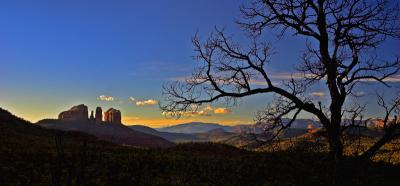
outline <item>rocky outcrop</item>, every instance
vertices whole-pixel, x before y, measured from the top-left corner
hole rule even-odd
[[[68,110],[60,113],[58,117],[59,120],[66,121],[80,121],[87,120],[88,118],[88,108],[86,105],[82,104],[81,105],[75,106]]]
[[[382,119],[375,119],[373,122],[373,126],[376,128],[384,128],[384,120]]]
[[[101,123],[103,119],[102,110],[102,108],[101,107],[97,107],[96,109],[95,118],[96,123]]]
[[[89,120],[94,121],[94,113],[92,109],[89,119]]]
[[[70,109],[71,110],[65,111],[60,113],[58,119],[62,121],[84,121],[89,120],[98,124],[104,123],[103,122],[103,115],[101,106],[96,108],[95,116],[93,111],[91,111],[90,118],[88,118],[88,108],[86,105],[80,104],[82,105],[75,106]],[[111,108],[104,112],[104,122],[110,124],[122,124],[121,121],[121,113],[118,109]]]
[[[105,122],[110,123],[121,124],[121,112],[119,110],[112,108],[111,108],[104,113],[104,118]]]

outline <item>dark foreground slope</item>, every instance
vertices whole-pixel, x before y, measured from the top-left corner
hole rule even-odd
[[[171,147],[175,145],[175,144],[161,137],[136,131],[124,125],[107,123],[99,124],[93,123],[88,121],[84,121],[68,122],[56,120],[46,119],[47,120],[42,120],[37,123],[39,125],[47,128],[68,131],[78,131],[93,135],[103,140],[121,144],[131,145],[136,146],[143,147],[162,148]]]
[[[8,114],[4,117],[4,111],[0,109],[0,162],[0,185],[331,185],[334,179],[336,185],[398,185],[399,167],[386,164],[356,162],[350,159],[344,162],[337,176],[332,176],[333,168],[324,159],[324,154],[316,153],[311,153],[299,147],[292,152],[284,151],[272,153],[260,153],[241,150],[230,146],[210,143],[193,143],[178,145],[174,147],[165,149],[145,149],[135,148],[99,141],[95,137],[80,133],[49,130],[31,124]]]

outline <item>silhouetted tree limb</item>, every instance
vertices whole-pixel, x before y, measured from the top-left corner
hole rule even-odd
[[[283,97],[279,97],[274,99],[275,101],[271,104],[264,110],[257,113],[256,120],[256,125],[262,128],[263,132],[269,132],[270,136],[269,135],[269,140],[273,140],[280,135],[282,131],[290,127],[297,118],[298,114],[300,113],[302,109],[298,108],[292,101],[288,100]],[[290,114],[294,114],[289,121],[285,121],[284,118]]]
[[[383,121],[383,124],[382,128],[384,133],[382,137],[366,151],[362,154],[361,158],[370,158],[374,156],[381,147],[395,139],[400,137],[400,123],[398,119],[398,115],[400,112],[400,96],[397,97],[392,100],[388,103],[384,99],[383,95],[377,93],[378,97],[378,105],[384,109],[385,113]]]
[[[166,101],[161,107],[163,111],[179,117],[183,112],[196,110],[203,104],[223,100],[235,103],[236,99],[252,95],[272,93],[281,97],[290,102],[291,111],[296,112],[304,111],[313,115],[319,119],[327,133],[331,156],[336,159],[340,159],[343,153],[343,143],[341,139],[343,132],[342,122],[344,105],[347,97],[354,94],[354,89],[360,82],[373,81],[388,85],[385,79],[398,73],[400,68],[400,60],[384,61],[378,58],[374,51],[388,37],[400,38],[399,7],[394,1],[382,0],[373,1],[363,0],[256,0],[251,3],[240,8],[244,18],[239,24],[250,33],[249,39],[253,42],[246,49],[226,35],[223,30],[217,29],[204,42],[197,35],[192,39],[196,54],[195,59],[202,63],[185,82],[176,82],[164,86],[164,94]],[[271,49],[265,42],[261,42],[261,36],[266,29],[278,30],[278,36],[283,37],[287,32],[307,38],[313,42],[306,42],[306,49],[298,69],[304,81],[291,81],[295,83],[291,86],[276,85],[272,80],[267,66],[271,61]],[[303,95],[308,89],[308,85],[324,80],[329,91],[330,103],[325,107],[320,104],[316,106],[311,100],[305,99]],[[284,129],[291,126],[286,125],[277,125]],[[278,114],[276,116],[287,116]]]

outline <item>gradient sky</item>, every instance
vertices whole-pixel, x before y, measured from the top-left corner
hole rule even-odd
[[[240,18],[239,7],[243,2],[236,0],[212,0],[190,1],[179,0],[113,1],[109,0],[65,1],[16,1],[0,1],[0,107],[7,109],[17,115],[34,122],[44,118],[56,118],[58,113],[80,103],[88,105],[90,110],[94,110],[96,106],[101,106],[105,109],[112,107],[122,110],[124,124],[143,124],[156,127],[191,121],[216,122],[226,124],[251,123],[256,111],[264,107],[271,100],[271,96],[262,95],[241,100],[238,106],[230,108],[231,112],[214,113],[216,108],[226,108],[222,103],[216,103],[208,116],[200,116],[186,117],[178,120],[165,118],[156,104],[139,104],[152,102],[137,102],[149,100],[161,100],[161,87],[166,82],[188,76],[196,63],[191,59],[194,54],[190,38],[198,31],[204,39],[215,26],[224,27],[229,34],[242,41],[243,33],[234,22]],[[283,76],[290,74],[299,60],[304,44],[304,39],[291,36],[279,40],[271,33],[263,38],[272,44],[277,54],[273,57],[273,61],[268,71]],[[393,88],[389,89],[374,83],[369,83],[358,90],[366,95],[359,100],[369,104],[368,114],[372,116],[378,115],[379,111],[371,94],[376,89],[384,91],[387,97],[392,96],[398,87],[398,83],[392,83]],[[389,39],[378,52],[386,56],[400,55],[400,40]],[[106,101],[99,98],[100,95],[111,96],[113,100]],[[313,91],[318,92],[327,91],[321,86],[316,86]],[[130,101],[128,97],[133,97],[136,101]],[[315,99],[327,99],[324,97],[316,97]]]

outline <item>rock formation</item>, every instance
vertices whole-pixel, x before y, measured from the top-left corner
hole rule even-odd
[[[92,109],[89,119],[91,123],[94,123],[95,122],[94,113],[94,112]]]
[[[101,123],[103,119],[102,112],[102,108],[101,107],[97,107],[96,109],[95,118],[96,123]]]
[[[119,110],[112,108],[111,108],[105,112],[104,115],[105,122],[119,124],[121,124],[121,112]]]
[[[94,116],[94,111],[91,111],[90,118],[88,118],[88,108],[86,105],[80,104],[82,105],[75,106],[70,109],[71,110],[65,111],[60,113],[58,119],[64,121],[88,121],[99,124],[103,123],[103,117],[102,108],[97,106],[96,111]],[[104,122],[108,123],[117,124],[121,124],[121,113],[118,109],[111,108],[105,112],[104,113]]]
[[[89,118],[90,120],[94,119],[94,111],[92,110]]]
[[[68,110],[60,113],[58,118],[59,120],[68,121],[75,121],[80,120],[78,121],[87,120],[88,118],[88,108],[86,105],[80,104],[82,105],[75,106]]]

